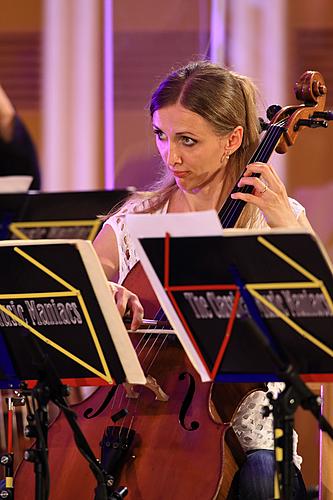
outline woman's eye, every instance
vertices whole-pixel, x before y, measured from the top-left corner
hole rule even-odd
[[[191,138],[186,136],[182,136],[181,141],[182,139],[183,144],[187,146],[193,146],[198,141],[195,141],[195,140]]]
[[[157,136],[159,140],[163,140],[167,137],[165,135],[161,130],[157,129],[153,129],[154,134]]]

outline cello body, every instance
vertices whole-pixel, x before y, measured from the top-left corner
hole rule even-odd
[[[132,334],[132,340],[142,364],[145,368],[148,381],[146,386],[130,386],[126,384],[112,388],[100,387],[84,401],[70,407],[76,412],[78,424],[97,458],[101,456],[101,443],[104,437],[102,464],[115,479],[114,487],[127,486],[129,500],[183,499],[206,500],[234,498],[230,488],[235,472],[244,457],[229,422],[238,404],[251,388],[238,384],[243,393],[232,396],[227,390],[232,384],[220,384],[202,383],[174,335],[154,335],[153,332],[143,337],[138,333]],[[64,415],[60,413],[48,430],[49,463],[51,484],[50,500],[71,500],[76,497],[85,500],[93,499],[96,480],[87,463],[77,449],[70,429]],[[17,470],[14,483],[15,496],[20,500],[31,500],[34,496],[33,465],[24,461]],[[138,276],[147,291],[144,272],[139,262],[130,276],[137,283]],[[223,407],[224,396],[228,402],[227,406],[230,416],[224,413],[224,423],[213,402],[213,398],[218,400],[218,406]],[[152,296],[147,298],[147,308],[152,308],[154,300]]]
[[[203,384],[193,372],[189,362],[184,362],[185,357],[177,341],[164,350],[152,373],[169,400],[157,401],[155,392],[146,387],[134,387],[135,393],[139,394],[138,398],[128,398],[128,393],[124,387],[118,387],[109,405],[95,418],[85,418],[84,413],[90,408],[96,410],[101,405],[110,389],[105,387],[99,388],[83,402],[71,408],[76,412],[79,425],[97,457],[101,455],[100,443],[107,428],[112,428],[113,445],[122,446],[122,438],[127,435],[130,425],[135,434],[132,442],[115,474],[116,485],[127,486],[129,492],[127,498],[133,500],[180,499],[189,498],[194,500],[205,499],[226,498],[233,475],[237,468],[230,459],[230,451],[223,439],[229,425],[224,425],[216,415],[210,402],[211,392],[211,384]],[[86,500],[94,498],[95,479],[87,463],[76,448],[71,431],[62,412],[49,429],[48,440],[51,487],[50,500],[71,500],[75,498]],[[15,497],[21,500],[31,500],[34,496],[33,464],[23,462],[17,472],[14,483]],[[194,430],[185,430],[179,422],[180,407],[187,391],[187,379],[179,380],[179,374],[188,369],[192,373],[197,387],[186,416],[186,421],[190,424],[194,420],[199,423],[199,428]],[[111,417],[127,406],[128,415],[114,424]],[[229,470],[223,467],[227,461]],[[219,490],[224,481],[223,492]],[[166,367],[173,372],[165,371]]]

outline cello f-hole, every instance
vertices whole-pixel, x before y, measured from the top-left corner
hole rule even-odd
[[[199,429],[200,425],[198,421],[192,421],[189,427],[185,425],[185,420],[186,414],[193,400],[194,395],[195,391],[195,381],[193,375],[188,372],[182,372],[179,376],[179,380],[185,380],[186,376],[189,380],[189,386],[187,392],[180,409],[179,416],[179,421],[181,425],[185,430],[189,431],[193,431]]]
[[[106,408],[112,399],[118,387],[114,386],[109,390],[104,400],[100,406],[95,412],[96,413],[91,413],[94,411],[93,408],[88,408],[84,411],[83,416],[88,419],[94,418],[101,414]]]

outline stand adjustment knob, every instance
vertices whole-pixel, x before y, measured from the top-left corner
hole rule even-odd
[[[128,488],[125,486],[120,486],[118,489],[113,492],[110,498],[112,499],[110,500],[122,500],[128,493]]]
[[[9,490],[5,489],[0,492],[0,498],[3,499],[8,499],[12,498],[12,494]]]
[[[7,454],[5,454],[1,456],[0,460],[0,464],[4,466],[7,466],[11,464],[12,463],[12,459],[11,455]]]
[[[114,483],[114,479],[113,476],[111,476],[107,478],[106,482],[108,487],[112,487]]]
[[[28,461],[29,462],[35,462],[39,461],[38,452],[39,451],[35,450],[31,449],[32,450],[26,450],[24,453],[24,460]]]
[[[36,429],[34,425],[31,425],[29,424],[25,426],[24,432],[24,436],[27,438],[32,438],[37,437]]]

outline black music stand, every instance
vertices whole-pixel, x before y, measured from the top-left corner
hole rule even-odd
[[[320,403],[302,381],[333,381],[333,339],[331,335],[333,324],[333,290],[332,267],[319,241],[315,236],[302,231],[290,232],[275,230],[259,233],[255,231],[226,231],[224,236],[188,237],[169,237],[178,229],[170,222],[169,232],[163,237],[154,235],[154,229],[147,228],[146,234],[141,225],[137,242],[141,261],[168,318],[178,335],[183,346],[203,380],[213,380],[218,382],[265,381],[285,380],[288,386],[279,405],[275,405],[274,415],[279,427],[283,426],[283,435],[287,437],[292,427],[294,411],[299,404],[308,409],[319,419],[321,429],[333,436],[332,428],[320,414]],[[282,445],[285,451],[284,461],[279,466],[281,477],[281,491],[284,499],[290,499],[290,465],[292,461],[292,445],[289,440]],[[164,227],[168,224],[160,220],[155,223]]]
[[[0,194],[0,240],[9,239],[67,239],[72,238],[93,240],[100,229],[102,222],[96,216],[107,214],[111,208],[120,203],[129,195],[130,190],[103,190],[75,192],[44,192],[30,191],[26,193],[12,193]]]
[[[37,411],[30,417],[29,426],[34,425],[37,447],[26,457],[35,463],[36,485],[36,500],[44,500],[48,489],[47,458],[47,404],[51,399],[62,409],[72,429],[80,450],[87,460],[97,479],[96,499],[113,498],[107,484],[110,479],[102,469],[77,425],[72,411],[68,409],[65,399],[66,392],[63,384],[78,385],[105,385],[127,381],[144,384],[146,380],[122,320],[112,299],[112,293],[91,242],[80,240],[59,241],[55,240],[13,241],[0,242],[0,258],[3,268],[0,293],[0,383],[2,388],[14,388],[24,381],[23,393],[31,392],[38,404]]]

